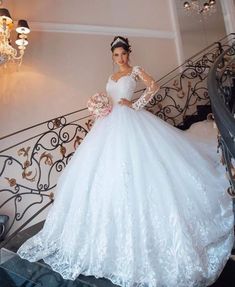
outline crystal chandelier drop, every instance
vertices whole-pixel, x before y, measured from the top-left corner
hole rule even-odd
[[[193,12],[197,12],[196,13],[204,16],[208,16],[216,12],[216,1],[214,0],[204,1],[196,0],[193,0],[189,1],[185,1],[183,4],[183,6],[186,12],[190,14]]]
[[[14,25],[13,21],[8,10],[4,8],[0,8],[0,65],[3,64],[6,66],[9,62],[15,62],[19,65],[21,65],[24,54],[26,47],[28,44],[27,35],[30,31],[28,24],[26,20],[19,20],[18,23],[16,30],[17,34],[18,34],[15,43],[17,46],[17,48],[13,47],[11,39],[11,32],[13,31]],[[2,0],[0,3],[1,4]]]

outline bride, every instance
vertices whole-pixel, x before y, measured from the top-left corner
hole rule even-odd
[[[213,161],[183,132],[177,129],[143,109],[160,87],[140,66],[130,66],[129,57],[131,50],[128,39],[119,36],[114,38],[111,47],[113,61],[119,66],[119,71],[108,78],[106,89],[108,95],[112,98],[113,106],[112,110],[107,116],[99,117],[65,169],[58,182],[55,202],[48,215],[42,230],[23,244],[18,251],[19,256],[30,261],[42,259],[66,279],[75,280],[80,274],[104,277],[123,287],[187,287],[204,286],[212,284],[220,274],[228,259],[233,245],[233,220],[232,201],[225,191],[226,182]],[[132,103],[131,99],[138,80],[146,84],[146,90],[138,100]]]

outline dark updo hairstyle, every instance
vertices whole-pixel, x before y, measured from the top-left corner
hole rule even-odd
[[[110,43],[111,47],[111,51],[113,52],[115,48],[122,47],[126,52],[130,53],[131,51],[131,44],[130,46],[128,38],[125,38],[121,36],[115,36],[111,44]]]

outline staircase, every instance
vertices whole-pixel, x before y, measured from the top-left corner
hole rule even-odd
[[[216,60],[208,76],[208,86],[212,109],[215,121],[217,125],[219,131],[218,140],[218,146],[222,152],[222,157],[221,162],[226,166],[227,176],[229,180],[230,185],[228,189],[228,193],[235,198],[235,92],[235,42],[231,47],[225,50]]]
[[[0,214],[9,215],[10,219],[5,225],[4,240],[0,243],[1,253],[0,274],[9,279],[6,283],[0,281],[0,287],[6,287],[15,286],[14,282],[21,282],[19,286],[53,286],[82,286],[94,284],[100,286],[111,284],[103,279],[86,278],[82,277],[73,283],[64,282],[50,269],[39,263],[32,264],[25,262],[12,252],[16,251],[23,241],[41,229],[42,223],[34,224],[44,219],[43,211],[47,209],[53,201],[54,191],[58,177],[72,156],[75,150],[92,127],[93,119],[85,108],[43,122],[0,138],[1,145],[0,156]],[[235,171],[234,167],[235,151],[234,141],[235,131],[234,115],[235,111],[234,78],[234,46],[235,34],[230,34],[204,49],[186,61],[180,66],[158,80],[161,89],[146,107],[150,112],[182,130],[188,129],[192,123],[206,119],[212,112],[219,130],[219,146],[222,150],[223,157],[221,161],[225,164],[229,180],[228,185],[228,191],[231,196],[235,196],[235,188],[234,181]],[[230,286],[229,283],[222,285],[232,279],[235,283],[234,272],[230,271],[234,266],[234,261],[229,261],[220,279],[212,286]],[[31,275],[24,274],[15,267],[19,264],[26,264]],[[42,285],[49,278],[55,278],[51,285]],[[135,100],[144,91],[140,90],[135,92]],[[28,224],[33,225],[26,230],[22,231]]]

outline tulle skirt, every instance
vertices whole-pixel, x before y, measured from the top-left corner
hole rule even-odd
[[[21,246],[17,254],[30,261],[42,259],[65,278],[73,280],[81,274],[109,278],[113,283],[126,287],[138,286],[151,287],[179,287],[204,286],[213,283],[219,275],[229,257],[233,243],[233,221],[232,200],[225,191],[228,184],[216,158],[216,152],[211,152],[212,147],[208,142],[196,141],[194,137],[173,127],[145,110],[135,111],[124,106],[116,105],[107,117],[98,120],[77,150],[58,181],[55,202],[50,210],[43,229]]]

